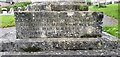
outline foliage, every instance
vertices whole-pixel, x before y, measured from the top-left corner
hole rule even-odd
[[[18,2],[18,3],[8,6],[4,6],[0,7],[1,8],[7,8],[9,10],[11,8],[17,9],[17,7],[22,7],[23,8],[28,5],[32,3],[30,2]]]
[[[118,15],[120,12],[120,11],[117,10],[119,10],[118,7],[119,9],[118,4],[109,4],[109,6],[108,4],[106,8],[99,8],[95,6],[90,6],[89,9],[90,10],[102,12],[104,12],[104,14],[105,14],[118,20],[119,20],[119,16]],[[118,33],[118,29],[120,26],[116,25],[112,26],[103,26],[103,31],[104,31],[110,34],[119,38],[120,38],[120,34]]]
[[[103,31],[115,36],[119,38],[120,38],[120,34],[118,34],[118,25],[113,25],[115,26],[103,26]]]
[[[0,15],[0,19],[1,23],[0,21],[0,27],[8,27],[15,26],[14,17],[14,15]],[[17,9],[18,7],[22,7],[23,10],[24,8],[24,7],[32,3],[30,2],[18,2],[18,3],[8,6],[1,6],[0,9],[3,8],[7,8],[9,10],[11,8]]]
[[[79,9],[81,11],[88,11],[88,6],[86,5],[81,5]]]
[[[15,26],[15,24],[14,15],[0,15],[0,27],[8,27]]]

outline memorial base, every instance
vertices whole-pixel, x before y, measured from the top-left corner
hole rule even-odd
[[[2,57],[119,57],[120,56],[119,53],[120,55],[120,50],[116,49],[117,50],[85,50],[71,51],[51,51],[37,52],[30,52],[32,53],[26,52],[6,52],[0,54],[6,54],[1,56]]]
[[[115,40],[117,41],[109,41],[111,40],[107,41],[103,40],[100,38],[36,38],[32,39],[19,39],[18,41],[18,39],[14,42],[10,42],[2,43],[2,49],[0,51],[4,52],[9,51],[24,52],[32,52],[47,51],[51,51],[66,50],[70,50],[74,51],[79,50],[107,50],[116,49],[120,47],[119,41]]]
[[[39,38],[27,39],[23,39],[19,40],[21,39],[11,40],[3,40],[1,44],[0,42],[0,56],[3,57],[51,57],[49,56],[54,57],[113,57],[111,56],[115,57],[119,57],[120,51],[120,43],[119,39],[116,38],[108,34],[104,33],[103,32],[103,36],[99,38]],[[8,37],[3,38],[5,39]],[[9,38],[11,38],[10,35]]]

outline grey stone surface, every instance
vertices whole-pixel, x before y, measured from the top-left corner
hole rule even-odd
[[[92,46],[92,43],[96,43],[96,45],[100,42],[96,41],[89,41],[91,40],[87,41],[86,41],[82,39],[75,39],[77,40],[73,39],[63,39],[65,38],[61,39],[55,39],[51,38],[53,39],[31,39],[21,40],[17,40],[14,42],[2,43],[2,45],[1,45],[3,49],[0,50],[5,52],[6,51],[19,51],[19,52],[24,50],[21,50],[29,47],[37,47],[41,49],[43,50],[41,51],[52,50],[57,50],[62,49],[60,50],[71,49],[71,50],[74,49],[72,50],[76,49],[74,50],[81,49],[86,49],[86,50],[90,48],[85,45],[90,45],[91,44]],[[98,47],[92,47],[94,49]],[[95,40],[94,38],[93,40]],[[57,41],[58,40],[60,41]]]
[[[103,42],[99,41],[73,41],[75,40],[71,41],[65,41],[67,40],[63,41],[58,41],[60,42],[52,41],[50,42],[46,40],[44,41],[31,41],[29,42],[28,40],[24,41],[26,40],[23,40],[19,41],[6,43],[2,43],[2,47],[1,51],[3,52],[8,51],[15,51],[22,52],[26,52],[25,49],[30,48],[30,47],[34,49],[34,47],[36,47],[42,50],[39,51],[43,51],[58,50],[103,50],[101,49],[109,50],[116,49],[120,47],[119,43],[120,43],[119,41],[104,42],[103,40]],[[32,51],[30,52],[35,52],[33,51]],[[40,40],[42,40],[41,38]]]
[[[101,26],[103,17],[103,13],[97,12],[81,11],[79,11],[79,6],[81,3],[77,1],[75,2],[61,1],[57,2],[59,1],[55,2],[42,2],[34,3],[28,6],[28,11],[17,11],[15,12],[16,22],[15,20],[16,24],[17,36],[15,36],[19,39],[30,38],[82,38],[89,37],[89,38],[93,37],[97,38],[95,37],[101,37],[102,28]]]
[[[33,3],[38,2],[85,2],[85,0],[31,0]]]
[[[30,5],[27,7],[29,11],[42,11],[40,10],[47,11],[81,11],[80,7],[86,6],[88,9],[88,6],[84,4],[82,4],[79,2],[43,2],[39,3],[34,3]],[[89,10],[87,9],[85,10],[83,11],[85,11]]]
[[[24,39],[25,38],[41,38],[43,36],[46,38],[75,38],[88,37],[86,36],[91,37],[99,37],[101,34],[101,29],[102,29],[99,23],[100,23],[102,18],[100,17],[101,13],[97,12],[91,12],[83,11],[85,12],[75,11],[57,11],[59,12],[55,11],[31,11],[33,12],[27,11],[28,12],[24,11],[20,11],[22,12],[15,12],[16,20],[17,37],[18,38]]]
[[[14,42],[13,40],[9,41],[6,39],[6,40],[2,42],[1,47],[2,45],[1,51],[9,51],[13,52],[11,51],[23,52],[23,48],[24,49],[31,47],[37,47],[41,49],[41,51],[50,51],[54,50],[52,51],[65,50],[75,50],[73,51],[78,50],[85,50],[83,51],[88,50],[108,50],[119,49],[120,47],[120,40],[116,38],[111,36],[111,35],[105,33],[104,35],[103,33],[103,37],[99,38],[88,38],[90,39],[86,38],[81,38],[83,39],[79,38],[50,38],[52,39],[48,38],[41,38],[33,39],[35,38],[31,39],[22,39],[24,40],[20,39],[16,39]]]
[[[40,57],[45,56],[47,56],[52,55],[50,56],[55,56],[55,55],[59,57],[61,56],[62,57],[62,56],[65,57],[68,56],[66,57],[72,56],[73,56],[73,55],[78,57],[82,56],[91,57],[89,56],[94,57],[92,56],[96,57],[100,57],[98,56],[105,57],[113,57],[111,56],[115,57],[119,56],[118,57],[120,56],[119,53],[120,55],[120,50],[118,49],[116,50],[89,50],[83,51],[85,50],[72,51],[68,50],[70,51],[50,51],[36,52],[30,52],[32,53],[24,52],[6,52],[2,53],[2,54],[10,56],[10,55],[15,57],[16,56],[20,57],[20,56],[24,57],[22,56],[31,56],[32,57],[37,56],[35,57],[39,56],[37,57],[42,56]],[[1,54],[1,53],[0,52],[0,54]],[[65,55],[66,56],[64,56],[64,55]]]
[[[50,54],[51,56],[52,57],[56,56],[54,55],[61,57],[73,57],[74,54],[76,57],[83,56],[89,56],[93,57],[94,56],[96,57],[101,56],[99,57],[106,56],[106,57],[113,56],[119,56],[120,52],[119,51],[120,45],[120,41],[119,39],[115,39],[115,37],[111,37],[109,34],[103,33],[102,34],[102,29],[101,25],[102,23],[103,13],[98,12],[80,11],[77,9],[75,8],[78,7],[78,3],[74,2],[52,2],[52,4],[48,2],[47,3],[43,2],[41,3],[33,3],[30,9],[28,5],[28,10],[32,10],[30,11],[19,11],[15,12],[16,32],[17,33],[7,33],[7,34],[0,37],[0,56],[3,55],[2,57],[25,57],[29,56],[30,57],[36,57],[38,56],[49,57]],[[49,5],[50,4],[52,5]],[[17,35],[14,35],[15,34]],[[64,56],[65,55],[67,56]]]

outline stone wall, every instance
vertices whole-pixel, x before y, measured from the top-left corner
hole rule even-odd
[[[101,29],[102,29],[100,25],[101,21],[102,21],[103,15],[101,13],[97,12],[81,11],[19,11],[21,12],[17,11],[19,12],[15,12],[16,20],[17,37],[17,38],[21,39],[28,38],[73,38],[90,37],[99,37],[101,34]]]

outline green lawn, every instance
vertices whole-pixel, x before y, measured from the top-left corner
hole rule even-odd
[[[109,6],[108,4],[106,8],[99,8],[95,6],[91,6],[90,5],[89,10],[97,11],[104,12],[104,14],[105,14],[116,19],[120,19],[118,17],[118,4],[109,4]]]
[[[120,38],[120,34],[118,34],[118,25],[113,25],[115,26],[103,26],[103,31],[108,33],[119,38]]]
[[[0,15],[0,27],[8,27],[15,26],[14,15]]]
[[[10,27],[15,26],[14,15],[0,15],[0,27]],[[19,7],[22,7],[24,9],[26,8],[24,7],[28,5],[32,3],[30,2],[18,2],[18,3],[8,6],[0,6],[0,10],[2,8],[7,8],[9,10],[11,8],[17,9],[15,8]]]
[[[120,12],[118,12],[118,4],[109,4],[109,6],[108,4],[106,8],[99,8],[95,6],[91,6],[90,5],[89,10],[95,11],[104,12],[104,14],[114,18],[115,19],[119,20],[119,16],[118,15]],[[109,26],[103,26],[103,31],[104,31],[110,34],[119,38],[120,38],[120,34],[118,34],[118,25],[116,24],[117,25]]]

